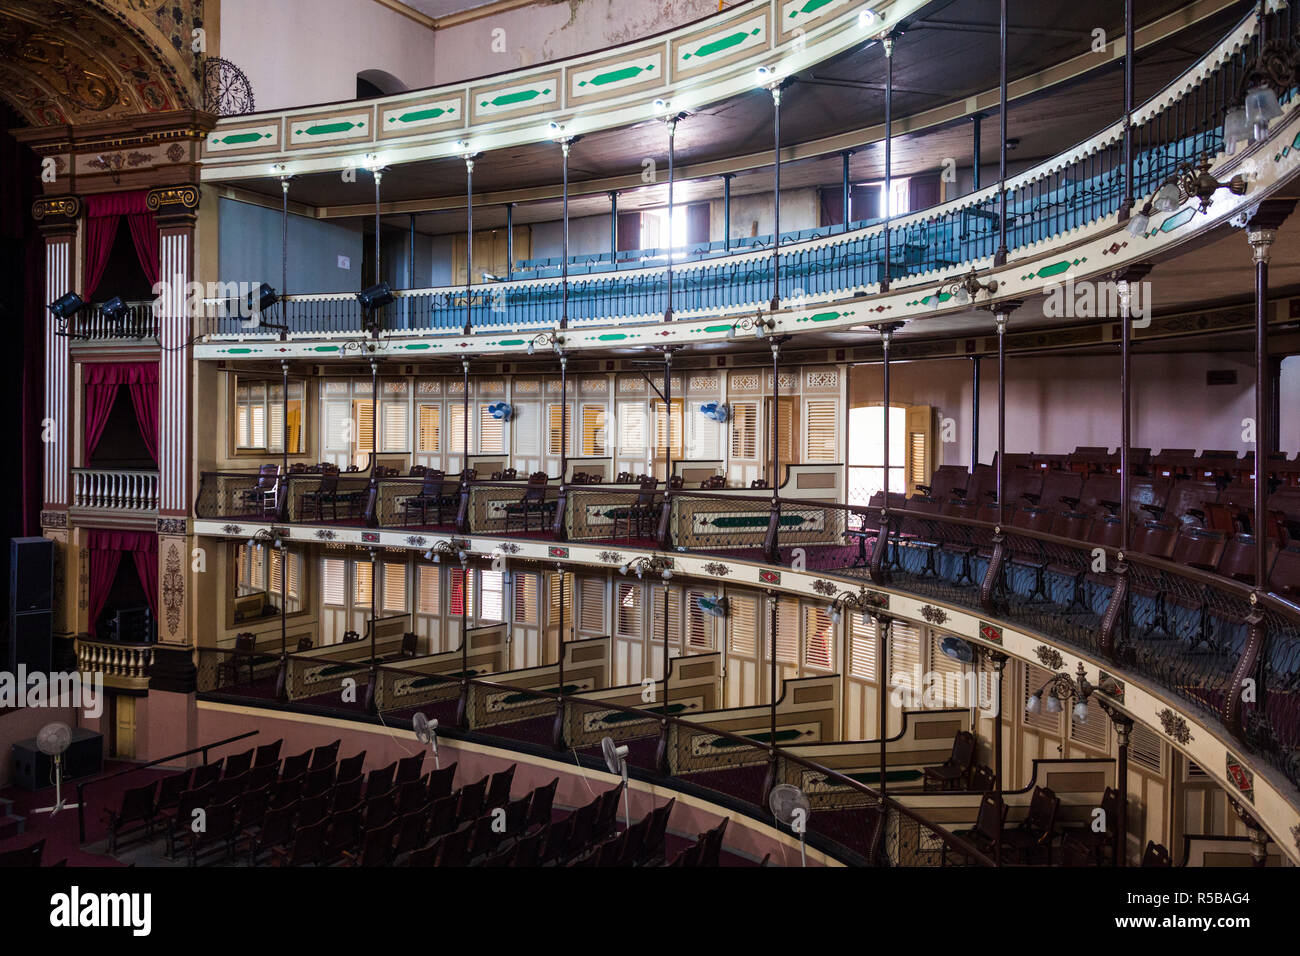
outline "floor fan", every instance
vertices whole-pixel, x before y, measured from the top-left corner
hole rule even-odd
[[[611,773],[620,774],[623,782],[625,810],[625,828],[630,826],[630,815],[628,789],[628,774],[627,757],[630,749],[625,745],[617,745],[611,737],[604,737],[601,742],[602,752],[607,767]]]
[[[418,712],[412,718],[413,728],[416,736],[419,741],[428,745],[432,753],[435,769],[440,769],[436,731],[438,726],[437,718],[430,720],[423,712]]]
[[[806,867],[806,850],[805,846],[807,825],[810,811],[810,803],[805,793],[796,786],[784,783],[774,786],[769,796],[769,807],[777,821],[784,824],[797,834],[800,840],[801,866]]]
[[[71,741],[71,729],[65,723],[55,722],[46,725],[38,732],[36,740],[38,749],[53,758],[53,773],[56,790],[54,805],[33,810],[37,813],[50,813],[52,817],[64,809],[76,808],[78,803],[65,803],[61,794],[62,758]]]

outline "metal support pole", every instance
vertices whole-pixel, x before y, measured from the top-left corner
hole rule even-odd
[[[405,285],[407,289],[414,288],[415,283],[414,276],[414,263],[416,252],[416,216],[411,212],[408,216],[408,255]],[[403,307],[404,327],[409,329],[412,324],[412,300],[404,300]]]
[[[735,174],[722,174],[723,184],[723,230],[724,254],[729,252],[730,248],[731,226],[730,204],[731,198],[731,181]]]
[[[773,271],[772,296],[768,310],[773,313],[779,309],[780,291],[780,247],[781,243],[780,220],[781,144],[780,120],[781,116],[781,85],[777,82],[770,90],[774,104],[774,184],[773,188],[774,212],[773,253],[772,251]]]
[[[610,252],[611,262],[616,268],[618,248],[618,193],[615,189],[608,193],[610,201]]]
[[[465,158],[467,193],[466,191],[467,204],[466,263],[467,267],[466,286],[465,318],[463,332],[466,336],[471,334],[472,326],[473,247],[473,217],[472,184],[474,164],[473,158],[467,154]]]
[[[981,357],[977,355],[971,357],[972,369],[972,402],[970,468],[972,475],[978,465],[980,456],[980,400],[981,378]]]
[[[1007,217],[1006,164],[1007,142],[1007,66],[1008,0],[1000,0],[999,47],[999,205],[999,245],[994,258],[994,264],[998,266],[1006,264],[1008,253],[1006,233]]]
[[[672,353],[671,349],[665,348],[664,353],[664,369],[665,377],[663,391],[665,406],[666,463],[665,478],[665,491],[670,490],[675,464],[672,452],[672,424],[671,407],[672,397],[671,374],[671,365]]]
[[[673,311],[673,268],[674,220],[676,213],[674,207],[675,149],[675,131],[678,118],[673,117],[666,120],[668,135],[668,238],[667,247],[668,251],[666,272],[667,286],[667,303],[664,315],[664,322],[671,322]]]
[[[563,485],[567,479],[567,452],[568,448],[567,421],[567,356],[561,352],[559,357],[561,374],[561,423],[560,481]]]
[[[382,174],[382,169],[376,168],[373,172],[375,195],[374,227],[375,231],[374,246],[375,272],[375,284],[382,282],[381,263],[381,232],[380,202]],[[372,330],[372,338],[379,339],[379,326],[378,309],[372,313],[373,323]]]
[[[558,683],[557,712],[553,735],[554,748],[561,750],[565,748],[565,743],[563,730],[564,718],[565,677],[564,673],[565,653],[564,628],[565,622],[564,589],[564,566],[557,563],[557,572],[559,576],[559,627],[557,640],[558,652]]]
[[[563,329],[567,328],[568,316],[569,223],[568,166],[569,154],[572,140],[567,138],[561,141],[563,163],[562,198],[562,217],[563,221],[562,238],[562,277],[561,300],[562,306],[559,327]]]
[[[772,499],[774,508],[778,498],[779,472],[781,460],[779,441],[779,397],[779,362],[780,342],[774,337],[771,343],[772,358],[773,386],[771,422],[770,430],[771,436],[771,457],[772,466],[771,479]]]
[[[848,232],[851,215],[850,158],[852,154],[852,150],[846,150],[841,153],[842,159],[842,208],[843,230]]]
[[[1267,542],[1268,447],[1267,436],[1270,427],[1268,417],[1268,271],[1271,247],[1276,237],[1276,229],[1252,229],[1248,234],[1255,265],[1255,368],[1256,376],[1255,399],[1255,458],[1254,513],[1252,521],[1256,550],[1256,588],[1261,591],[1268,589]]]
[[[1117,741],[1117,785],[1118,792],[1116,830],[1116,844],[1113,856],[1114,865],[1120,867],[1127,866],[1127,821],[1129,745],[1134,721],[1114,710],[1110,715],[1115,728]]]
[[[997,424],[996,485],[997,514],[999,528],[1005,523],[1005,470],[1004,466],[1005,452],[1006,370],[1005,335],[1009,311],[998,311],[995,315],[998,349],[998,401]]]
[[[883,236],[883,251],[882,276],[880,284],[880,291],[888,291],[891,284],[891,246],[890,223],[892,208],[891,198],[892,190],[892,131],[893,55],[894,37],[892,33],[883,39],[882,43],[886,58],[884,166],[884,182],[882,202]]]
[[[883,452],[882,457],[883,471],[884,511],[888,511],[890,488],[890,408],[891,392],[890,369],[890,349],[894,332],[898,326],[893,324],[885,324],[877,327],[881,337],[883,359],[882,364],[882,379],[883,407],[882,420]]]
[[[984,117],[982,113],[977,113],[972,116],[973,164],[972,192],[977,192],[981,187],[981,141],[982,121]]]
[[[877,676],[879,792],[883,797],[887,790],[887,722],[888,712],[887,705],[889,681],[888,672],[888,648],[892,619],[883,615],[876,618],[878,646],[877,650],[878,670]]]
[[[462,477],[462,486],[460,490],[463,496],[467,489],[465,485],[465,479],[469,466],[469,414],[470,400],[469,358],[462,358],[463,372],[463,413],[462,432],[463,446]]]
[[[514,259],[514,239],[513,216],[515,203],[506,203],[506,240],[507,262],[506,277],[507,281],[511,280],[513,275]]]
[[[282,303],[280,323],[282,327],[279,331],[279,338],[282,342],[287,339],[288,325],[287,303],[284,299],[288,296],[287,280],[288,270],[287,265],[288,251],[288,198],[289,184],[292,177],[283,174],[280,179],[282,190],[282,275],[280,287],[280,294]]]
[[[1131,117],[1133,108],[1134,84],[1134,31],[1133,0],[1125,0],[1124,12],[1125,20],[1124,104],[1124,139],[1123,146],[1125,191],[1119,209],[1118,221],[1122,222],[1127,221],[1135,204],[1134,183],[1134,164]]]
[[[775,592],[769,589],[767,593],[769,601],[770,615],[769,649],[770,661],[770,682],[769,695],[770,724],[769,747],[774,761],[775,758],[777,733],[777,713],[778,687],[776,646],[778,626],[778,598]]]

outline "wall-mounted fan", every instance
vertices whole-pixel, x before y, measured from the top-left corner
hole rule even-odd
[[[497,402],[487,406],[487,410],[494,420],[510,421],[514,410],[510,404],[503,402]]]
[[[773,787],[769,795],[769,807],[778,823],[789,827],[800,839],[801,865],[806,867],[806,852],[805,845],[807,825],[810,813],[810,803],[805,793],[796,786],[783,783]]]
[[[430,720],[423,712],[418,712],[412,717],[413,728],[416,736],[419,741],[429,746],[434,760],[435,769],[440,769],[438,752],[437,733],[438,722],[436,718]]]
[[[42,727],[35,738],[39,750],[53,758],[53,774],[56,791],[54,805],[37,809],[36,813],[50,813],[52,818],[61,810],[78,807],[78,803],[65,803],[61,794],[62,766],[62,757],[71,742],[71,730],[68,725],[60,722],[53,722]]]
[[[721,618],[726,617],[729,612],[729,602],[727,597],[702,595],[696,598],[696,602],[699,609],[708,615]]]
[[[974,652],[972,646],[963,639],[953,636],[944,637],[940,644],[940,649],[943,654],[962,663],[971,663],[974,659]]]
[[[630,749],[625,745],[617,745],[613,739],[607,736],[602,739],[601,743],[602,753],[607,767],[611,773],[622,775],[624,794],[625,827],[630,827],[630,816],[628,790],[628,774],[627,757]]]
[[[731,410],[729,405],[725,403],[713,402],[702,404],[699,411],[707,418],[718,423],[726,423],[729,419]]]

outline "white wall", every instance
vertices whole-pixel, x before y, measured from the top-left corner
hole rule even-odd
[[[317,220],[290,214],[288,263],[291,294],[358,291],[361,287],[362,249],[363,239],[359,220]],[[282,224],[280,211],[222,198],[219,204],[220,238],[219,279],[228,282],[268,282],[279,291],[281,283]],[[349,257],[351,269],[338,268],[338,255]]]
[[[1158,449],[1173,447],[1249,450],[1251,446],[1242,440],[1242,418],[1254,416],[1253,361],[1246,355],[1207,353],[1136,355],[1133,361],[1133,446]],[[1010,357],[1007,362],[1006,450],[1011,453],[1066,453],[1078,446],[1118,447],[1120,431],[1119,357],[1063,356]],[[971,361],[956,360],[891,363],[891,401],[903,404],[929,404],[935,408],[937,419],[953,418],[956,441],[941,445],[936,461],[941,464],[969,464],[971,439]],[[980,461],[991,462],[996,448],[997,375],[995,357],[982,360]],[[1300,359],[1284,363],[1282,449],[1292,455],[1300,448],[1300,425],[1295,410],[1300,404]],[[880,401],[882,385],[879,365],[855,366],[851,379],[853,404]],[[1237,385],[1206,386],[1206,372],[1212,370],[1236,370]]]

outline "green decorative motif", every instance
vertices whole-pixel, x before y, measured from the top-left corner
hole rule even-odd
[[[402,346],[407,350],[426,350],[433,347],[435,347],[428,343],[413,343]]]
[[[834,2],[834,0],[808,0],[802,7],[795,10],[790,13],[790,18],[794,19],[802,15],[808,15]]]
[[[1163,221],[1160,226],[1158,231],[1166,233],[1171,232],[1191,221],[1195,214],[1195,210],[1192,206],[1188,206]]]
[[[400,122],[405,123],[436,119],[444,115],[452,115],[455,111],[455,107],[449,107],[445,109],[441,107],[434,107],[410,112],[394,117],[389,117],[388,123]]]
[[[238,145],[249,143],[254,143],[262,139],[272,139],[272,133],[248,132],[244,133],[236,133],[230,134],[224,137],[213,137],[212,142],[215,144],[221,144],[229,146]]]
[[[528,102],[539,96],[548,95],[552,92],[548,87],[539,91],[535,89],[522,90],[517,92],[499,95],[490,100],[485,100],[480,103],[481,107],[495,106],[500,107],[515,105]]]
[[[607,333],[596,336],[598,341],[621,341],[628,338],[627,334],[619,333]]]
[[[1020,277],[1022,281],[1030,280],[1035,278],[1042,279],[1053,277],[1066,272],[1073,267],[1087,261],[1086,256],[1071,260],[1063,260],[1043,267],[1035,272],[1031,272]]]
[[[937,305],[945,303],[953,298],[951,294],[946,292],[940,292],[937,296],[932,294],[917,300],[913,300],[906,303],[907,306],[928,305],[935,304]]]
[[[252,354],[256,350],[249,348],[233,347],[223,350],[226,354]]]
[[[340,121],[340,122],[321,124],[295,130],[295,135],[304,135],[315,136],[349,132],[353,129],[363,129],[365,125],[364,121],[353,122],[349,121]]]
[[[682,60],[688,60],[693,56],[698,59],[708,57],[740,45],[751,36],[757,36],[761,31],[756,28],[747,33],[743,30],[704,44],[691,53],[683,53]]]
[[[840,312],[836,311],[818,313],[811,316],[803,317],[796,320],[796,322],[826,322],[848,317],[854,314],[853,311]]]
[[[490,344],[497,346],[516,346],[525,344],[525,340],[521,339],[510,339],[504,340]]]
[[[312,351],[326,353],[339,351],[339,347],[331,345],[325,345],[321,346],[312,347]]]
[[[577,84],[581,87],[589,85],[596,86],[601,86],[635,78],[642,73],[655,70],[653,63],[645,66],[630,66],[599,74],[589,80],[582,80]]]

